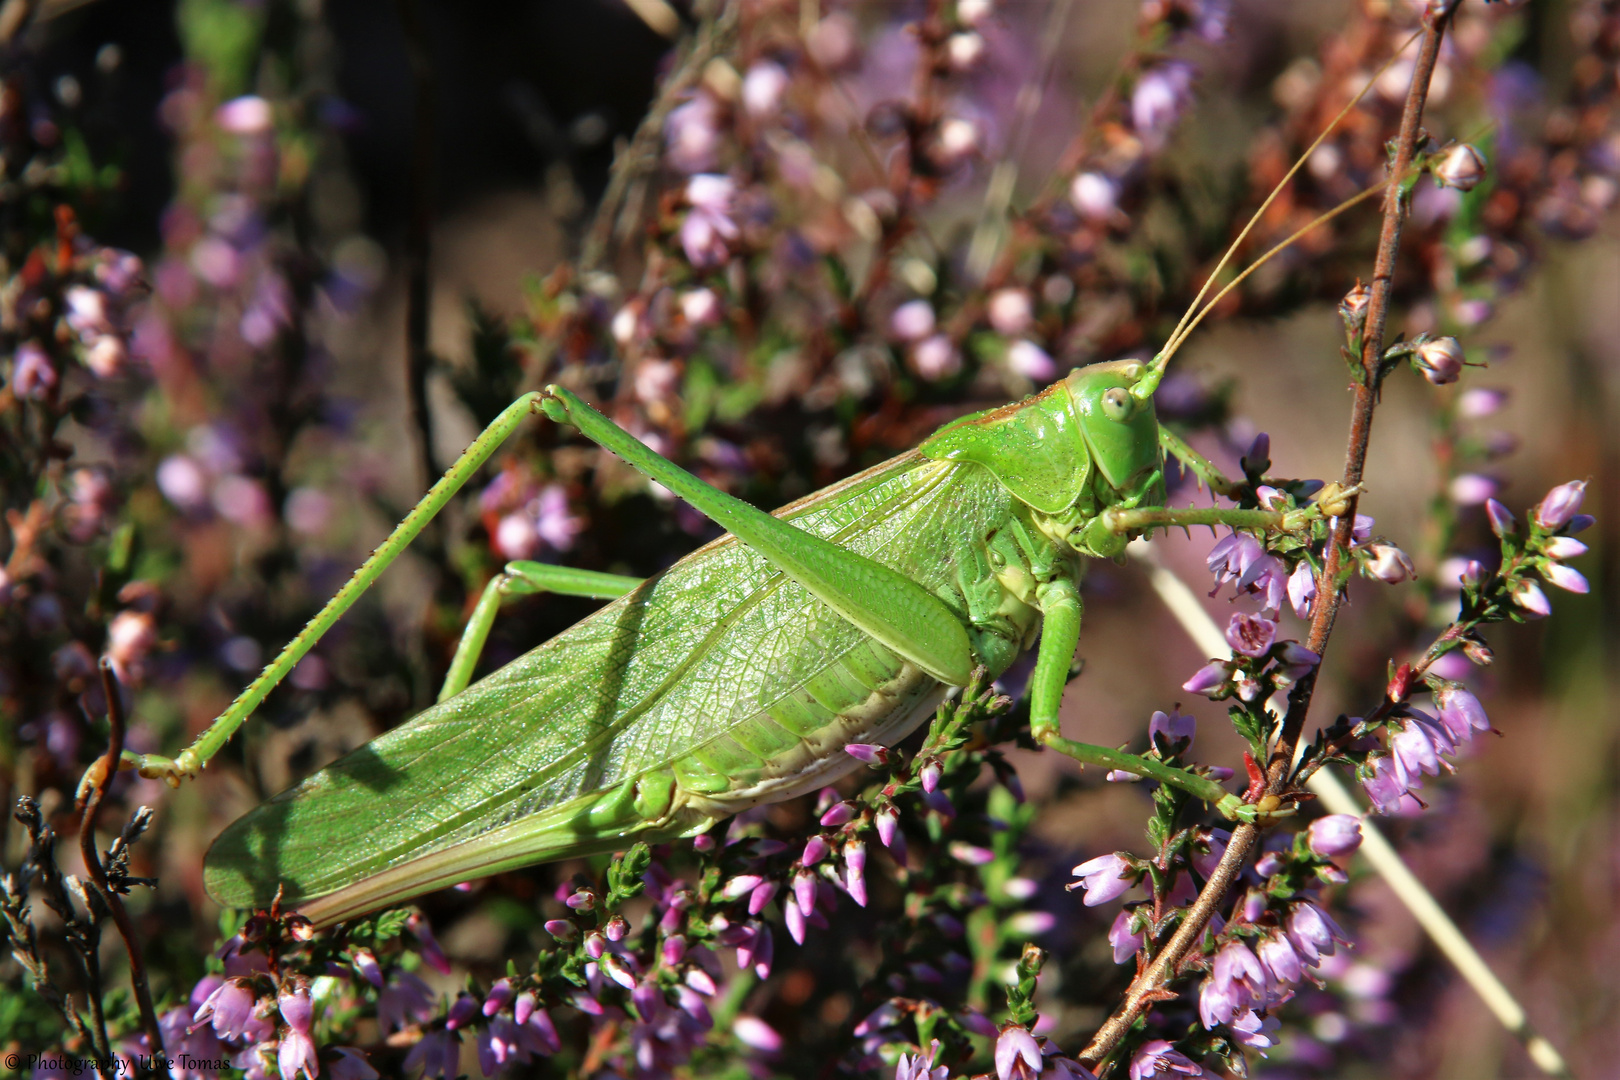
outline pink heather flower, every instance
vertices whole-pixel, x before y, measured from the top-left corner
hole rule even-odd
[[[481,1013],[479,1001],[463,991],[454,1001],[447,1015],[446,1028],[453,1031],[471,1025]]]
[[[987,865],[995,860],[994,852],[987,848],[959,840],[950,842],[948,850],[952,857],[967,865],[976,866]]]
[[[1550,603],[1538,585],[1532,581],[1521,580],[1510,586],[1514,602],[1524,613],[1537,618],[1544,617],[1551,614]]]
[[[1429,340],[1418,346],[1413,358],[1422,376],[1434,385],[1445,385],[1456,381],[1465,365],[1465,352],[1456,338],[1448,336]]]
[[[491,1017],[502,1011],[514,999],[514,991],[509,979],[502,978],[494,983],[482,1006],[482,1012],[484,1016]]]
[[[1019,1071],[1022,1076],[1039,1075],[1043,1068],[1043,1060],[1039,1045],[1032,1034],[1021,1025],[1009,1025],[1000,1032],[993,1052],[998,1080],[1011,1080],[1020,1061],[1025,1068]]]
[[[1272,645],[1278,625],[1269,619],[1241,612],[1232,615],[1225,633],[1226,640],[1236,653],[1254,657],[1262,656]]]
[[[744,874],[732,877],[722,889],[721,896],[726,900],[734,900],[750,893],[765,880],[761,875]]]
[[[1506,538],[1517,532],[1517,523],[1515,517],[1510,510],[1494,498],[1488,498],[1485,502],[1486,514],[1493,532],[1498,538]]]
[[[845,885],[852,899],[861,907],[865,907],[867,903],[867,893],[865,877],[866,852],[864,841],[852,840],[844,845],[845,875]]]
[[[548,933],[560,940],[570,939],[578,932],[574,924],[566,920],[553,919],[544,921],[544,928]]]
[[[1027,291],[1021,288],[1010,287],[999,289],[990,296],[987,307],[987,313],[990,324],[997,332],[1012,337],[1023,334],[1032,322],[1033,312],[1030,297]]]
[[[707,287],[689,290],[681,294],[679,301],[682,314],[687,323],[695,327],[707,326],[719,321],[721,310],[719,299],[715,291]]]
[[[374,954],[369,949],[358,948],[352,951],[351,957],[355,970],[364,978],[374,986],[380,989],[383,985],[383,974]]]
[[[1212,662],[1201,669],[1181,686],[1188,692],[1214,697],[1220,696],[1229,685],[1230,673],[1224,663]]]
[[[914,346],[910,354],[912,365],[919,375],[926,380],[935,381],[953,376],[961,370],[961,356],[948,335],[936,334],[923,339]]]
[[[1471,740],[1474,730],[1486,731],[1491,729],[1490,721],[1479,701],[1470,691],[1458,686],[1446,686],[1435,692],[1434,696],[1439,709],[1439,720],[1455,744],[1460,744]]]
[[[1550,558],[1564,560],[1575,558],[1584,554],[1589,550],[1586,544],[1572,537],[1566,536],[1555,536],[1548,539],[1543,545],[1543,551]]]
[[[807,867],[814,865],[827,856],[831,850],[826,840],[819,835],[814,835],[807,841],[800,862]]]
[[[434,1030],[424,1035],[408,1053],[404,1062],[404,1072],[409,1073],[420,1071],[422,1079],[443,1078],[450,1080],[460,1076],[460,1042],[453,1033],[443,1030]]]
[[[1449,494],[1453,502],[1465,506],[1479,505],[1495,495],[1500,487],[1499,482],[1488,476],[1466,472],[1454,478],[1449,486]]]
[[[1421,785],[1420,774],[1437,775],[1442,765],[1440,755],[1452,753],[1456,746],[1439,726],[1414,718],[1408,718],[1402,727],[1390,740],[1390,748],[1399,766],[1403,769],[1411,787],[1415,788]]]
[[[1095,221],[1108,221],[1113,215],[1117,206],[1117,189],[1115,183],[1107,177],[1095,172],[1083,172],[1076,176],[1071,186],[1069,194],[1071,203],[1084,219]]]
[[[763,882],[749,894],[748,911],[750,915],[758,915],[772,900],[779,889],[778,882],[768,880]]]
[[[1131,1062],[1129,1070],[1129,1080],[1153,1080],[1158,1077],[1177,1076],[1203,1077],[1209,1075],[1202,1067],[1174,1049],[1168,1040],[1156,1039],[1143,1044],[1137,1051]]]
[[[671,110],[665,121],[664,132],[666,147],[665,160],[678,171],[688,173],[703,173],[716,165],[721,136],[718,127],[718,105],[709,94],[700,92],[691,100]]]
[[[1584,594],[1589,591],[1589,585],[1586,578],[1578,571],[1558,563],[1548,563],[1541,568],[1542,577],[1550,584],[1573,593]]]
[[[1194,843],[1189,850],[1188,857],[1194,868],[1203,878],[1208,879],[1214,872],[1225,853],[1227,842],[1231,834],[1225,829],[1200,830],[1199,841]]]
[[[1351,853],[1358,849],[1361,843],[1361,821],[1353,814],[1332,814],[1313,821],[1307,831],[1307,843],[1312,852],[1323,858],[1332,858]]]
[[[1006,363],[1010,370],[1037,383],[1050,381],[1056,374],[1056,365],[1047,352],[1026,339],[1019,339],[1009,346],[1006,355]]]
[[[622,916],[614,915],[602,930],[609,942],[617,942],[623,940],[628,933],[630,928],[628,923]]]
[[[1150,742],[1156,744],[1162,739],[1175,753],[1184,750],[1193,742],[1196,732],[1196,718],[1175,712],[1168,714],[1156,710],[1150,718],[1149,728]]]
[[[386,1034],[399,1031],[414,1023],[425,1023],[434,1016],[436,995],[422,979],[411,973],[394,969],[388,982],[379,994],[377,1013],[379,1025]]]
[[[1534,515],[1537,522],[1543,529],[1550,531],[1559,529],[1570,523],[1582,505],[1587,484],[1583,481],[1572,481],[1553,488],[1535,508]]]
[[[1477,387],[1468,389],[1459,395],[1456,408],[1458,417],[1465,419],[1481,419],[1495,414],[1503,407],[1508,398],[1508,392],[1502,389]]]
[[[1287,579],[1286,590],[1291,607],[1299,618],[1308,618],[1317,590],[1315,574],[1309,562],[1301,562]]]
[[[1392,813],[1400,808],[1402,799],[1410,789],[1405,774],[1392,756],[1378,756],[1369,761],[1367,775],[1362,778],[1362,784],[1375,809],[1381,813]]]
[[[1440,153],[1431,163],[1431,170],[1437,182],[1444,186],[1463,191],[1472,190],[1485,175],[1486,165],[1481,153],[1470,144],[1460,143],[1448,148]]]
[[[1364,570],[1369,576],[1388,584],[1395,584],[1415,576],[1415,570],[1409,557],[1395,545],[1382,543],[1374,543],[1365,548],[1370,557],[1363,564]]]
[[[886,847],[891,847],[898,832],[898,815],[891,809],[886,809],[879,812],[875,817],[875,823],[881,843]]]
[[[378,1080],[380,1074],[369,1063],[363,1052],[355,1048],[342,1046],[335,1046],[328,1048],[338,1057],[330,1063],[328,1075],[329,1080]]]
[[[1228,1025],[1236,1042],[1243,1046],[1253,1049],[1265,1056],[1264,1051],[1276,1045],[1275,1033],[1280,1029],[1280,1020],[1273,1016],[1269,1016],[1262,1020],[1252,1008],[1239,1013]]]
[[[1278,984],[1289,985],[1299,982],[1303,976],[1303,968],[1299,954],[1282,934],[1271,934],[1261,940],[1257,947],[1258,959]]]
[[[940,1042],[936,1039],[931,1041],[928,1052],[914,1055],[900,1054],[893,1080],[946,1080],[949,1074],[949,1066],[934,1064],[940,1049]]]
[[[833,828],[843,825],[855,817],[855,808],[849,802],[838,802],[824,812],[819,820],[822,827]]]
[[[1222,1023],[1229,1023],[1236,1014],[1256,1003],[1264,1003],[1268,973],[1250,949],[1240,941],[1233,940],[1226,945],[1215,955],[1211,976],[1201,985],[1199,1004],[1200,1018],[1207,1029]]]
[[[1143,934],[1133,930],[1134,914],[1129,910],[1122,910],[1115,919],[1110,929],[1108,937],[1113,949],[1113,959],[1116,964],[1123,964],[1136,955],[1143,943]]]
[[[1008,934],[1027,938],[1034,937],[1047,933],[1056,925],[1057,919],[1053,913],[1042,911],[1028,911],[1018,913],[1009,918],[1004,925]]]
[[[929,301],[918,299],[899,305],[890,315],[890,331],[895,338],[908,342],[919,341],[933,333],[935,325],[935,313]]]
[[[1231,580],[1241,580],[1256,563],[1266,555],[1264,548],[1255,538],[1245,533],[1234,532],[1217,542],[1206,557],[1206,564],[1219,584]]]
[[[1336,943],[1350,943],[1343,931],[1325,912],[1309,901],[1303,901],[1295,906],[1286,923],[1286,933],[1289,941],[1307,966],[1316,966],[1322,958],[1333,955],[1336,950]]]
[[[1172,60],[1149,69],[1139,78],[1132,94],[1131,107],[1132,125],[1150,150],[1161,146],[1191,99],[1191,85],[1194,72],[1191,65],[1179,60]]]
[[[1079,880],[1067,886],[1071,890],[1077,887],[1085,890],[1084,906],[1096,907],[1122,895],[1135,884],[1137,876],[1128,863],[1117,854],[1108,854],[1091,859],[1073,868],[1072,872]]]
[[[869,765],[878,765],[885,764],[889,758],[889,752],[887,748],[876,744],[851,743],[844,747],[846,753]]]
[[[921,768],[920,779],[924,791],[931,794],[936,790],[942,775],[942,769],[938,761],[930,761]]]
[[[41,401],[57,383],[57,374],[44,349],[32,340],[22,344],[15,353],[12,375],[11,388],[18,397]]]
[[[193,1015],[193,1020],[197,1025],[209,1020],[218,1038],[233,1039],[241,1036],[252,1020],[256,996],[247,980],[230,979],[225,981],[212,991]]]
[[[789,75],[782,66],[772,61],[761,61],[750,67],[742,82],[741,98],[745,111],[751,116],[758,118],[775,114],[779,108],[782,95],[789,82]]]
[[[767,1053],[775,1053],[781,1049],[782,1039],[776,1031],[762,1020],[752,1016],[743,1015],[735,1018],[732,1027],[733,1033],[739,1041],[752,1048]]]
[[[219,128],[227,133],[244,136],[262,135],[271,131],[273,121],[271,104],[262,97],[249,95],[236,98],[219,106],[215,113],[215,121]]]

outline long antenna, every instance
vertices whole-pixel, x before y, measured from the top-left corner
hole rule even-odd
[[[1268,195],[1226,250],[1170,336],[1165,346],[1154,358],[1145,377],[1138,383],[1134,391],[1140,397],[1150,396],[1157,386],[1169,360],[1192,327],[1208,313],[1209,305],[1200,307],[1222,272],[1235,256],[1244,241],[1291,180],[1314,152],[1352,110],[1359,104],[1410,45],[1422,36],[1418,31],[1401,44],[1302,153]],[[1336,208],[1295,233],[1280,246],[1284,246],[1383,186],[1379,185]],[[1257,263],[1232,283],[1239,281],[1260,264]],[[1260,261],[1271,258],[1279,250],[1275,248]],[[1217,295],[1224,296],[1231,289],[1229,285]]]

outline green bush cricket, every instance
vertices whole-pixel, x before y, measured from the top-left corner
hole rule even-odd
[[[1219,524],[1258,531],[1303,529],[1325,512],[1163,508],[1166,448],[1215,483],[1209,466],[1158,425],[1152,398],[1170,356],[1226,290],[1199,310],[1202,294],[1153,362],[1123,361],[1081,367],[1029,399],[952,422],[910,451],[769,515],[710,486],[664,459],[560,386],[522,396],[491,424],[325,607],[208,730],[176,759],[126,754],[122,764],[174,783],[199,771],[294,665],[531,413],[571,425],[726,528],[729,533],[646,581],[532,563],[513,563],[487,587],[463,636],[438,704],[254,809],[222,832],[205,859],[206,889],[225,906],[265,907],[278,897],[319,926],[357,916],[439,888],[522,866],[698,834],[740,810],[818,789],[861,764],[842,749],[852,743],[894,744],[913,731],[953,689],[1001,673],[1039,640],[1030,688],[1032,733],[1039,742],[1083,762],[1143,775],[1183,788],[1234,818],[1253,819],[1259,811],[1207,778],[1150,759],[1062,738],[1057,714],[1080,630],[1083,559],[1120,557],[1129,539],[1160,527]],[[546,591],[616,600],[479,683],[467,685],[503,596]],[[1320,217],[1309,229],[1382,189],[1381,184]],[[1227,285],[1227,290],[1306,230],[1302,229]],[[1210,279],[1212,284],[1249,230],[1244,229]]]

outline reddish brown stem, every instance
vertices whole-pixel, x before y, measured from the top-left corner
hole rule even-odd
[[[79,833],[81,855],[91,882],[106,905],[125,943],[130,963],[131,980],[151,1054],[161,1056],[164,1052],[162,1036],[153,1004],[141,950],[134,926],[118,894],[110,886],[97,848],[94,829],[95,816],[107,789],[117,772],[124,746],[126,726],[119,684],[110,661],[104,657],[100,664],[101,679],[108,710],[109,730],[108,750],[102,760],[96,782],[85,802]]]
[[[1116,1050],[1137,1020],[1165,995],[1167,984],[1177,977],[1260,836],[1260,827],[1244,823],[1236,828],[1219,863],[1171,939],[1132,981],[1120,1006],[1099,1029],[1079,1060],[1092,1068]],[[1381,357],[1404,214],[1402,184],[1390,183],[1386,191],[1361,360],[1362,376],[1355,388],[1343,485],[1354,490],[1362,481],[1377,400]],[[1423,110],[1442,38],[1454,6],[1448,4],[1442,12],[1427,11],[1424,16],[1424,34],[1402,116],[1391,177],[1407,176],[1416,153]],[[1357,500],[1352,496],[1348,510],[1339,518],[1318,583],[1317,598],[1306,645],[1320,656],[1324,652],[1335,621],[1339,599],[1335,583],[1349,548]],[[1268,762],[1265,787],[1269,794],[1281,794],[1288,783],[1288,773],[1316,685],[1314,672],[1296,686],[1278,743]]]

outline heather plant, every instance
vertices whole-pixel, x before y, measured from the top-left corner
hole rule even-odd
[[[10,1072],[94,1068],[190,1076],[726,1075],[1085,1076],[1332,1075],[1388,1065],[1392,1031],[1432,1024],[1402,993],[1434,965],[1379,948],[1360,848],[1385,824],[1420,858],[1428,830],[1462,832],[1449,774],[1494,730],[1490,672],[1504,625],[1556,615],[1560,593],[1586,594],[1587,478],[1559,482],[1536,501],[1504,487],[1515,437],[1486,429],[1510,393],[1493,375],[1492,321],[1549,247],[1597,236],[1620,184],[1620,10],[1592,0],[1555,11],[1503,3],[1358,3],[1314,49],[1266,68],[1271,100],[1241,162],[1201,161],[1187,118],[1220,91],[1221,56],[1247,46],[1245,20],[1219,0],[1146,0],[1109,72],[1064,78],[1074,5],[709,2],[631,5],[674,42],[653,99],[590,200],[559,198],[571,250],[529,281],[521,314],[473,310],[466,363],[430,351],[431,124],[420,117],[403,270],[402,422],[384,414],[342,371],[387,285],[387,251],[324,197],[347,171],[332,42],[317,6],[196,0],[177,9],[184,54],[159,109],[177,171],[155,248],[129,254],[89,238],[120,187],[117,163],[95,161],[77,126],[111,85],[56,82],[15,26],[0,111],[1,297],[0,709],[13,828],[0,893],[7,944],[0,1032]],[[1350,385],[1345,465],[1323,479],[1279,474],[1268,417],[1241,415],[1236,391],[1172,360],[1156,395],[1170,499],[1292,524],[1194,535],[1228,615],[1224,653],[1164,684],[1117,764],[1051,775],[1054,742],[1031,730],[1027,664],[975,678],[904,742],[842,746],[859,768],[819,793],[745,811],[693,838],[510,871],[318,929],[292,903],[223,911],[203,893],[202,851],[232,817],[430,703],[468,619],[499,605],[480,675],[560,630],[590,606],[509,586],[502,567],[528,560],[638,576],[659,572],[721,531],[691,507],[555,423],[525,427],[417,541],[415,617],[366,596],[302,656],[200,778],[171,787],[115,762],[178,751],[297,633],[441,468],[446,428],[487,426],[522,393],[552,383],[579,393],[655,452],[757,506],[776,507],[910,448],[950,419],[1017,399],[1090,364],[1170,352],[1203,324],[1275,317],[1336,306],[1340,356],[1251,357],[1244,379],[1266,381],[1274,364],[1329,366]],[[1369,470],[1382,400],[1417,390],[1429,419],[1435,476]],[[1114,852],[1059,824],[1074,796],[1101,792],[1146,825],[1137,842]],[[1423,481],[1426,514],[1398,535],[1361,511]],[[432,41],[409,1],[399,6],[419,93],[432,88]],[[1532,69],[1526,42],[1557,32],[1571,50],[1557,84]],[[1332,773],[1358,783],[1368,811],[1322,813]],[[1194,699],[1223,703],[1236,742],[1223,740]],[[1347,601],[1386,615],[1334,630]],[[1565,1068],[1525,1024],[1537,1066]]]

